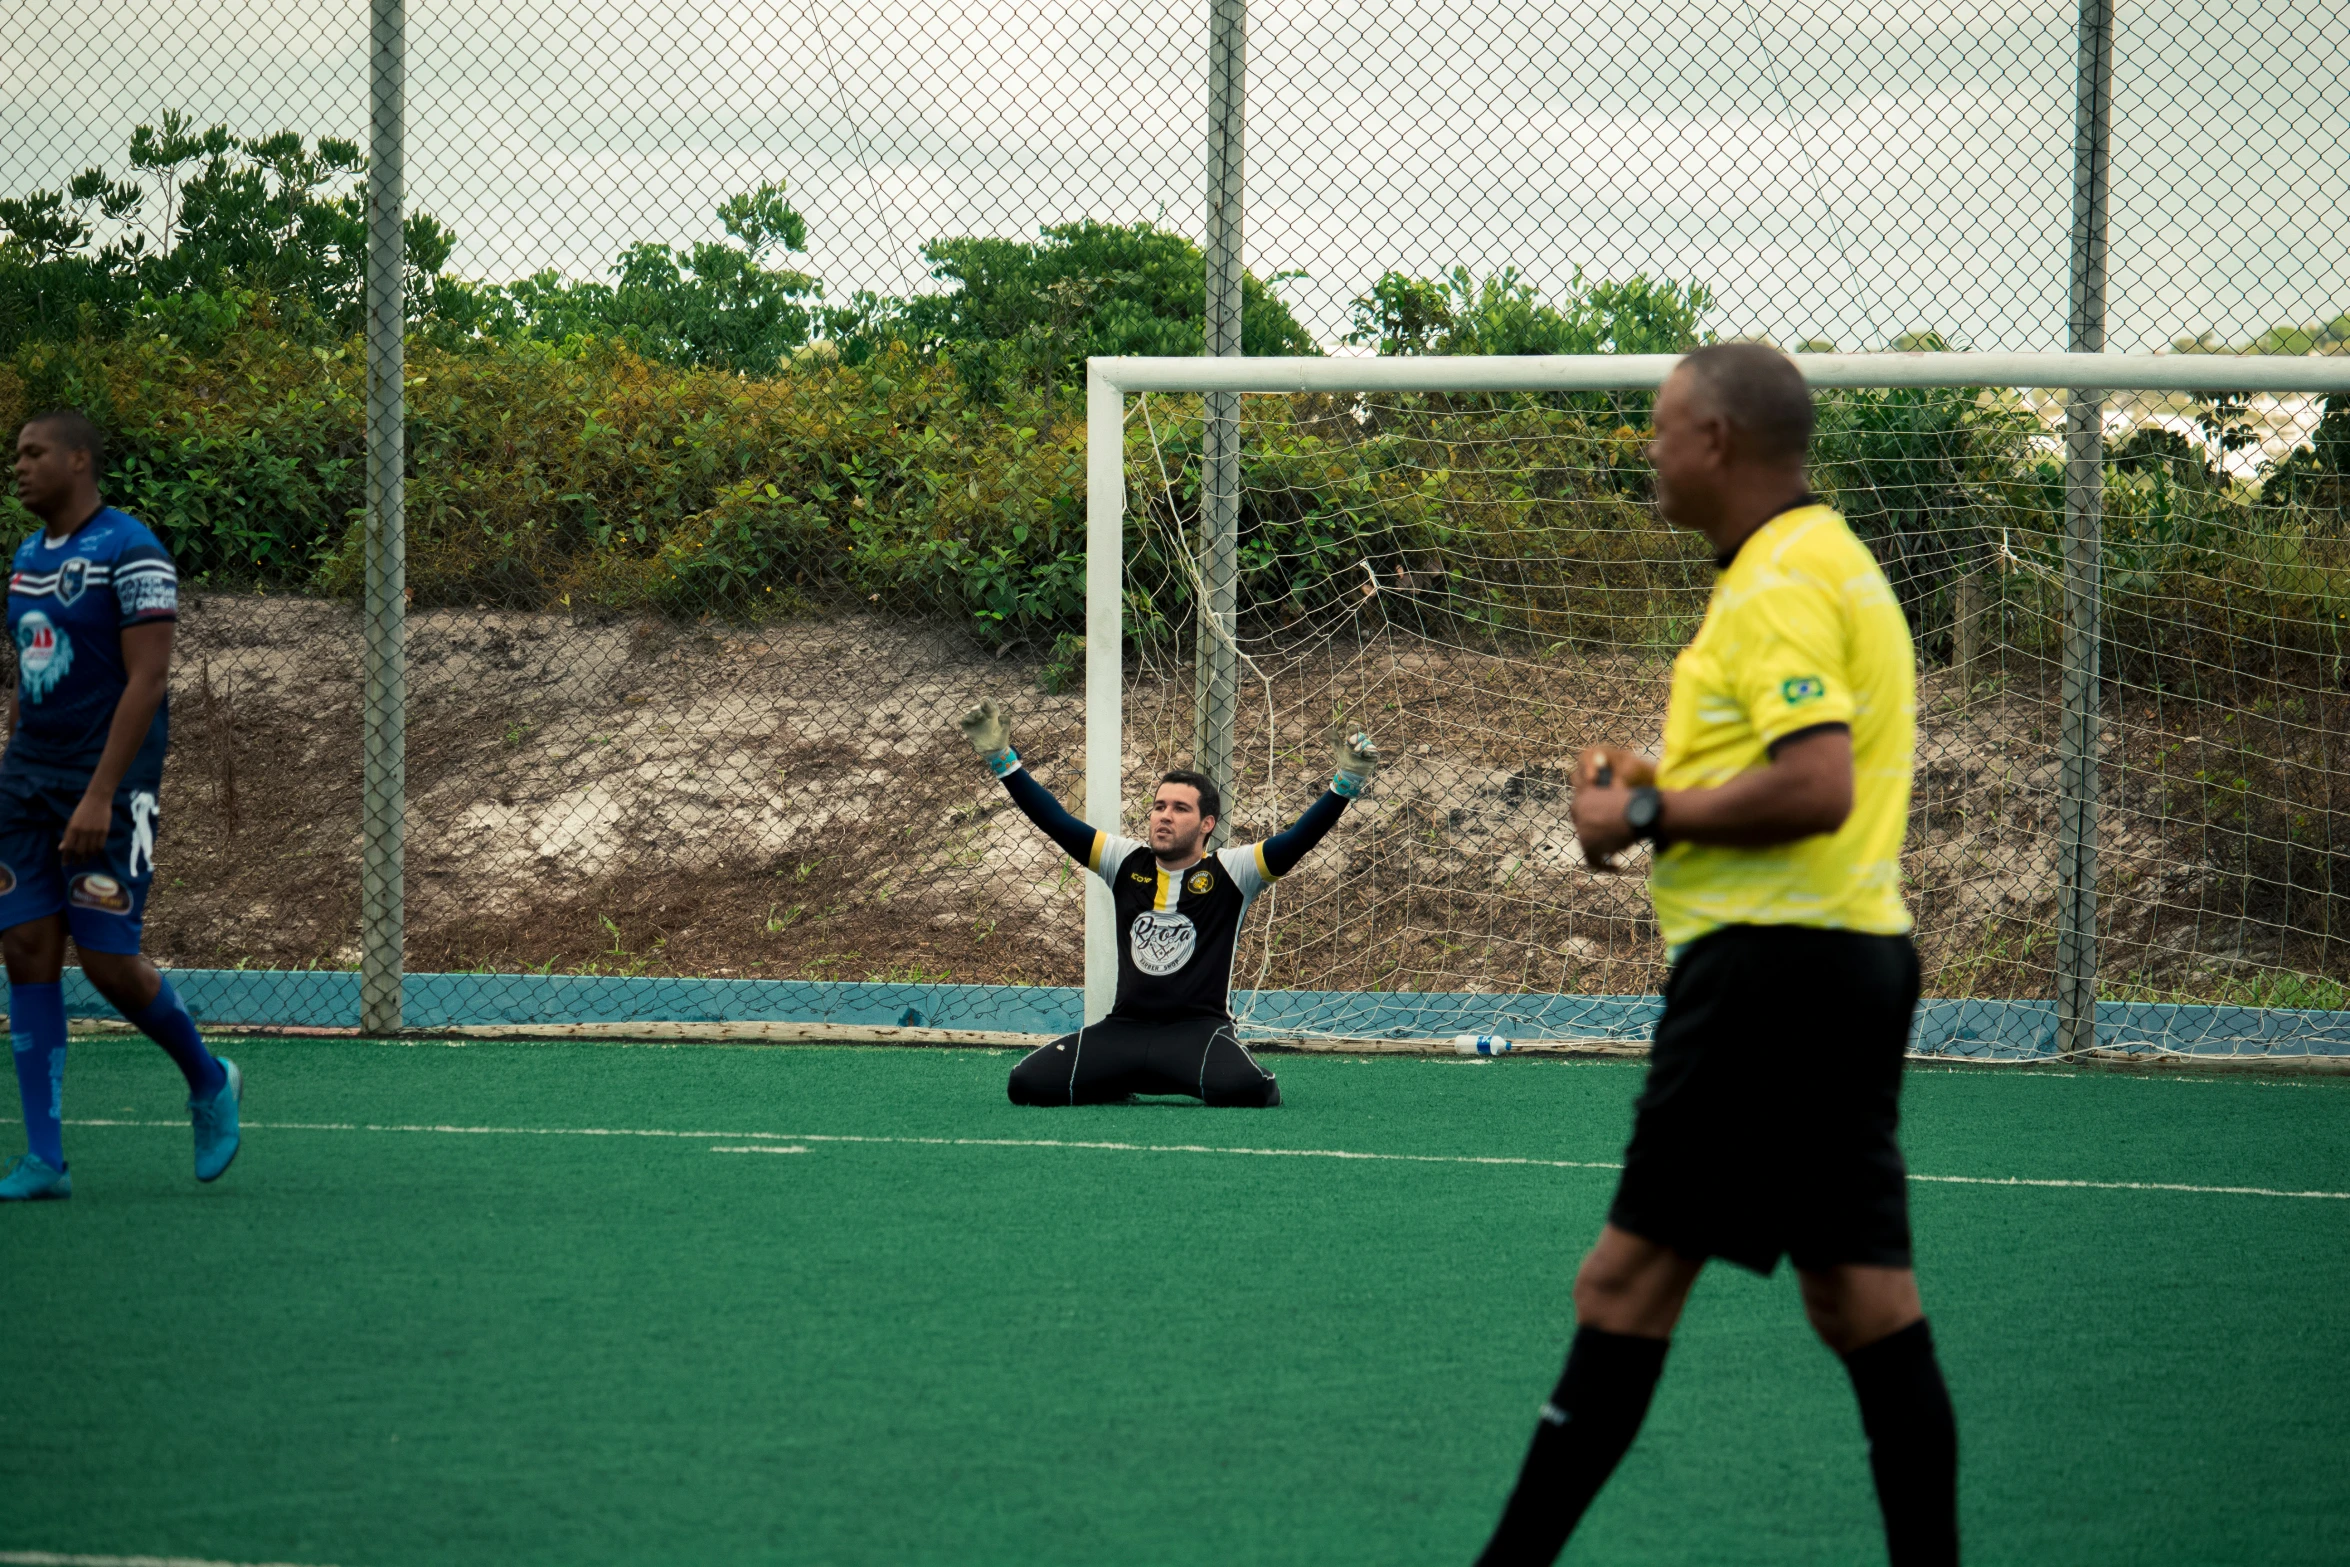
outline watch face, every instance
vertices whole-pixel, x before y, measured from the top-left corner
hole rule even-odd
[[[1660,813],[1661,799],[1654,789],[1641,789],[1632,795],[1626,806],[1626,823],[1635,833],[1644,834],[1652,830]]]

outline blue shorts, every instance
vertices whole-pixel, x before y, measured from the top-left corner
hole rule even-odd
[[[103,851],[92,859],[65,864],[59,855],[62,836],[87,787],[88,775],[17,762],[0,769],[0,930],[64,913],[77,948],[126,956],[140,952],[144,909],[153,874],[153,853],[159,812],[157,780],[126,781],[116,792],[111,826]]]

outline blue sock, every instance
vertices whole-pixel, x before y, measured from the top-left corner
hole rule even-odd
[[[159,989],[153,1000],[141,1011],[124,1014],[130,1022],[165,1050],[185,1076],[191,1098],[208,1098],[218,1093],[226,1080],[225,1070],[207,1048],[192,1019],[166,976],[159,975]]]
[[[67,1038],[61,983],[10,985],[10,1018],[12,1051],[22,1100],[30,1152],[57,1170],[65,1168],[61,1131],[62,1087]]]

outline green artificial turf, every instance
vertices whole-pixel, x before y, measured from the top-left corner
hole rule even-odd
[[[1005,1052],[259,1042],[230,1047],[247,1071],[247,1147],[216,1188],[194,1185],[176,1075],[151,1046],[111,1041],[73,1046],[68,1116],[145,1124],[68,1126],[75,1199],[0,1210],[0,1549],[303,1563],[1467,1563],[1497,1511],[1567,1338],[1570,1270],[1603,1216],[1612,1170],[915,1141],[1043,1139],[1604,1162],[1620,1151],[1638,1067],[1534,1061],[1279,1059],[1286,1109],[1216,1112],[1181,1103],[1027,1112],[1004,1103]],[[1912,1188],[1921,1275],[1962,1424],[1964,1526],[1973,1563],[2334,1563],[2350,1554],[2350,1200],[1920,1181]],[[1839,1367],[1804,1329],[1792,1282],[1714,1268],[1698,1287],[1645,1432],[1568,1552],[1568,1563],[1866,1563],[1883,1559],[1858,1422]],[[1913,1074],[1905,1139],[1918,1174],[2350,1191],[2350,1082],[1973,1072]],[[808,1134],[804,1154],[716,1154],[747,1139],[296,1129],[290,1123]]]

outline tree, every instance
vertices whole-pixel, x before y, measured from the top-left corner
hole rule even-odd
[[[1097,355],[1198,355],[1205,349],[1205,261],[1191,240],[1144,221],[1123,225],[1087,220],[1042,228],[1038,240],[974,236],[934,239],[922,249],[933,278],[953,287],[900,300],[865,296],[833,317],[831,328],[852,361],[896,338],[923,352],[946,354],[982,391],[1014,384],[1066,382],[1080,376],[1085,358]],[[1265,281],[1247,273],[1243,279],[1242,330],[1244,352],[1252,356],[1309,355],[1318,352],[1311,335]]]
[[[804,251],[808,234],[806,219],[787,201],[785,184],[777,180],[727,199],[715,211],[736,245],[714,240],[676,248],[655,241],[627,246],[611,269],[616,282],[570,281],[550,269],[512,284],[485,288],[484,328],[493,333],[558,343],[608,339],[654,359],[771,374],[809,339],[823,288],[808,272],[766,264],[769,250]]]
[[[1379,354],[1522,354],[1675,353],[1699,345],[1699,326],[1714,297],[1704,285],[1654,280],[1641,273],[1624,280],[1587,280],[1578,267],[1563,299],[1550,303],[1512,267],[1478,282],[1464,265],[1440,277],[1423,278],[1390,271],[1354,303],[1349,343],[1374,346]]]
[[[262,137],[236,137],[222,124],[199,130],[176,110],[134,130],[128,149],[132,173],[120,180],[93,166],[58,190],[38,190],[0,205],[0,350],[24,340],[121,330],[146,300],[244,289],[265,293],[296,327],[338,337],[357,330],[363,313],[366,248],[363,157],[352,141],[284,132]],[[454,247],[454,235],[428,214],[415,213],[404,221],[406,288],[412,318],[451,296],[441,273]]]

